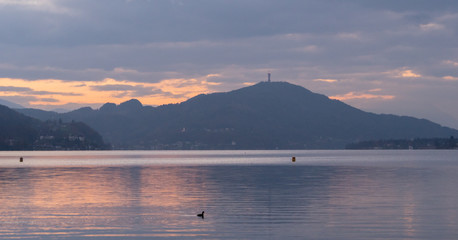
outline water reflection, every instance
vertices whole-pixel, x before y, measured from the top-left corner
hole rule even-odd
[[[449,161],[446,168],[401,166],[397,167],[392,164],[375,166],[338,164],[321,166],[317,165],[270,164],[246,165],[137,165],[69,167],[18,167],[0,168],[0,216],[0,239],[12,238],[95,239],[111,238],[132,239],[170,238],[193,239],[301,239],[305,237],[313,239],[429,239],[433,238],[452,239],[456,235],[458,194],[454,185],[458,179]],[[202,211],[206,211],[204,220],[195,216]]]

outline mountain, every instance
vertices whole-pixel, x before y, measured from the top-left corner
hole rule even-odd
[[[38,138],[41,122],[37,120],[16,112],[5,106],[0,105],[0,150],[15,150],[32,149],[33,141]]]
[[[107,147],[103,142],[102,137],[96,132],[85,124],[80,122],[63,123],[62,121],[56,121],[48,120],[44,122],[24,115],[0,104],[0,150],[81,150],[106,149]]]
[[[23,108],[19,109],[15,109],[16,111],[28,116],[38,119],[42,121],[51,120],[58,120],[59,118],[59,113],[52,111],[47,111],[38,109],[28,108]]]
[[[452,136],[449,138],[442,138],[406,139],[383,139],[379,140],[365,141],[355,143],[347,144],[346,149],[382,149],[458,149],[458,141]]]
[[[10,108],[22,108],[24,107],[20,105],[3,99],[0,99],[0,105],[2,105],[6,106]]]
[[[344,148],[348,143],[376,139],[397,139],[426,138],[458,136],[458,130],[444,127],[427,120],[410,117],[370,113],[362,111],[337,100],[333,100],[323,95],[314,93],[302,87],[285,82],[262,82],[252,86],[228,92],[199,95],[179,104],[172,104],[155,107],[144,106],[136,99],[117,105],[109,102],[97,110],[83,108],[58,116],[66,121],[76,120],[84,122],[96,130],[116,148],[123,149],[326,149]]]

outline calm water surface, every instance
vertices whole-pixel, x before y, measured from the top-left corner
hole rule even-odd
[[[0,152],[0,239],[364,239],[458,239],[458,151],[429,151],[129,151],[85,152]],[[195,215],[205,210],[205,219],[200,219]],[[291,156],[296,156],[296,163],[291,162]],[[19,162],[19,156],[24,156],[24,162]]]

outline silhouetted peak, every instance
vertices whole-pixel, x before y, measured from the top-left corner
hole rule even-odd
[[[94,110],[90,107],[82,107],[82,108],[72,111],[73,112],[85,113],[86,112],[91,112]]]
[[[259,91],[266,92],[270,91],[280,93],[286,93],[290,94],[295,92],[308,93],[312,93],[311,91],[301,86],[293,84],[286,82],[260,82],[256,84],[245,88],[240,89],[238,90],[242,90]]]
[[[116,109],[116,104],[112,103],[105,103],[99,110],[103,112],[108,112],[115,111]]]
[[[185,102],[181,105],[196,104],[220,105],[237,103],[253,107],[267,104],[280,106],[282,104],[275,104],[283,101],[283,104],[297,106],[298,101],[304,104],[311,104],[319,102],[329,102],[330,100],[326,96],[312,92],[304,87],[286,82],[259,82],[259,83],[246,87],[228,92],[223,92],[207,94],[202,94],[194,97]]]
[[[135,99],[131,99],[131,100],[121,103],[118,107],[119,110],[130,111],[134,110],[138,110],[142,109],[143,105],[142,104],[139,100]]]

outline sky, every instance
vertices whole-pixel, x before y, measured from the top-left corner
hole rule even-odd
[[[287,81],[369,112],[412,116],[431,120],[445,126],[458,128],[458,0],[347,0],[180,0],[0,0],[0,98],[27,107],[46,109],[73,109],[90,106],[96,109],[107,102],[120,103],[133,98],[139,99],[144,105],[158,105],[181,102],[199,94],[235,90],[267,79],[267,73],[272,73],[272,81]]]

